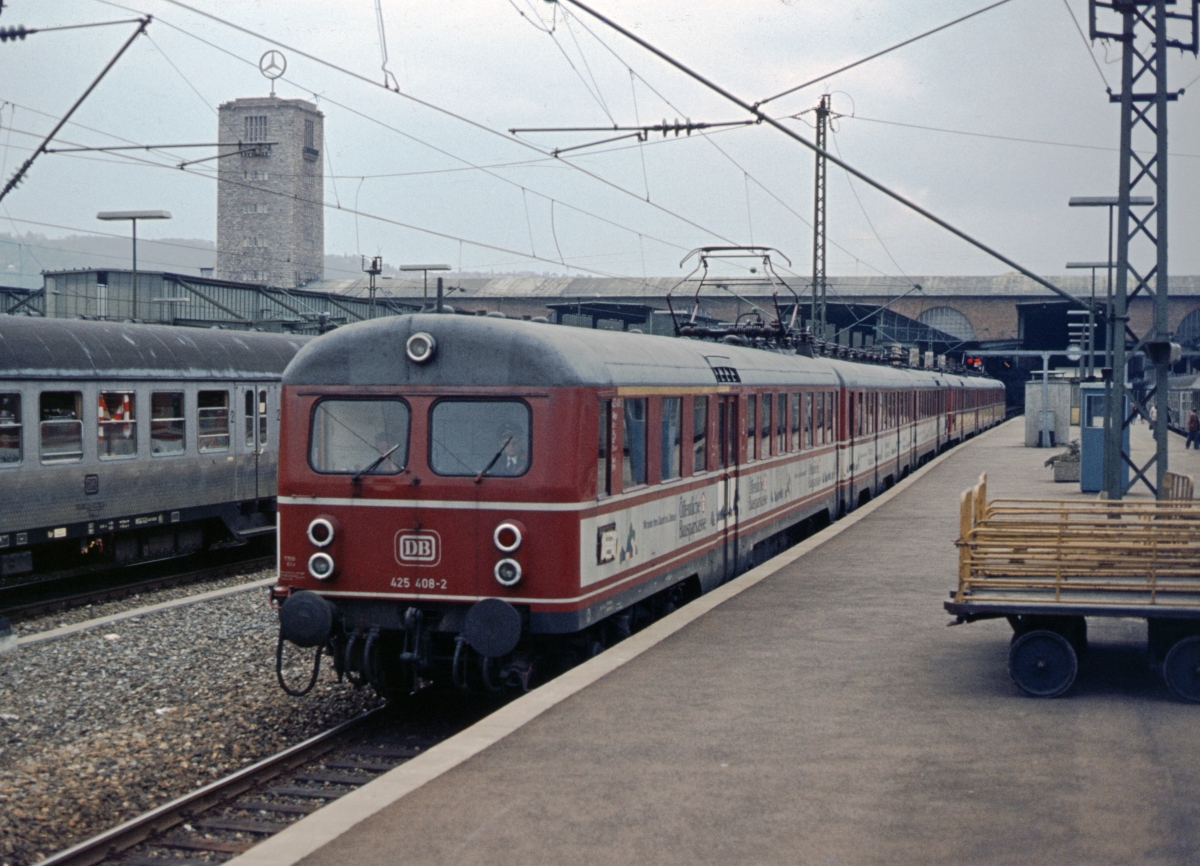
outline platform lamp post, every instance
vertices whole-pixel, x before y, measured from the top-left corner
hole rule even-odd
[[[447,271],[451,270],[451,266],[447,264],[409,264],[400,266],[399,270],[405,272],[415,272],[419,271],[423,273],[423,299],[422,312],[426,312],[428,308],[428,271]]]
[[[1126,458],[1123,454],[1123,432],[1125,424],[1126,354],[1125,330],[1127,321],[1127,299],[1124,293],[1125,280],[1119,281],[1123,291],[1114,292],[1113,273],[1114,266],[1128,267],[1127,259],[1113,262],[1113,235],[1115,210],[1121,206],[1121,196],[1076,196],[1069,199],[1069,207],[1108,207],[1107,280],[1105,314],[1106,332],[1105,364],[1102,372],[1105,385],[1104,450],[1104,490],[1112,500],[1122,498],[1121,466]],[[1127,196],[1128,206],[1153,206],[1155,200],[1149,196]]]
[[[103,211],[98,213],[96,219],[104,221],[111,221],[130,220],[132,228],[132,310],[131,319],[136,320],[138,307],[137,246],[137,237],[136,228],[138,220],[163,220],[173,218],[169,212],[161,210],[144,210],[140,211]]]
[[[1110,269],[1110,262],[1067,262],[1066,269],[1091,269],[1091,279],[1090,306],[1086,311],[1069,311],[1068,316],[1072,313],[1086,314],[1087,318],[1086,332],[1086,338],[1080,347],[1083,351],[1085,378],[1091,379],[1095,370],[1096,283],[1096,273],[1097,269],[1106,270]],[[1111,279],[1110,279],[1106,295],[1105,310],[1111,301]]]

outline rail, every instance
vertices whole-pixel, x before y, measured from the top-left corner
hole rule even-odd
[[[960,494],[959,577],[955,603],[1020,604],[1060,603],[1104,607],[1163,608],[1200,606],[1200,503],[1187,499],[1144,501],[987,499],[987,478],[983,474],[976,485]],[[1168,489],[1180,496],[1192,493],[1192,479],[1176,475]]]

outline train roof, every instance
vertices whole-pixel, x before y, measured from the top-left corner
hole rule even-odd
[[[744,385],[794,385],[799,373],[811,384],[836,387],[844,382],[861,387],[945,387],[951,376],[815,358],[712,342],[571,327],[489,317],[419,314],[381,319],[348,325],[315,340],[300,350],[282,377],[285,385],[542,387],[561,386],[711,386],[717,381],[729,381],[731,367]],[[406,359],[406,341],[417,332],[428,332],[438,343],[434,359],[423,365]]]
[[[277,379],[298,349],[311,338],[301,336],[154,325],[54,319],[0,315],[0,378],[7,379]]]

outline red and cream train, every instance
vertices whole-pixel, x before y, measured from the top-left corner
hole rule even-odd
[[[354,324],[313,341],[298,352],[283,376],[278,508],[280,640],[331,652],[338,670],[390,693],[445,679],[463,688],[527,681],[532,661],[570,650],[587,655],[664,609],[716,587],[890,485],[945,447],[1004,419],[1004,386],[994,380],[833,360],[711,342],[572,328],[488,317],[417,315]]]

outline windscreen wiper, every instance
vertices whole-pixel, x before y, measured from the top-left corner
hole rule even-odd
[[[506,447],[515,437],[510,436],[502,445],[487,465],[475,478],[475,483],[479,484],[488,471],[490,471],[502,455]]]
[[[359,483],[364,475],[369,474],[375,469],[382,464],[382,462],[388,458],[401,446],[398,442],[385,452],[379,455],[379,457],[366,467],[355,474],[352,478],[352,483]]]

